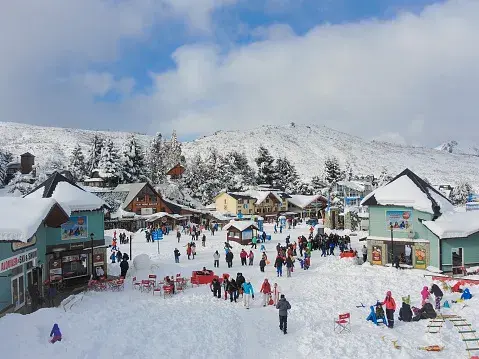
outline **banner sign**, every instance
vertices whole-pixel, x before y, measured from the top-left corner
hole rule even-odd
[[[466,211],[475,211],[479,210],[479,202],[470,202],[466,203]]]
[[[37,257],[37,249],[33,249],[33,250],[18,254],[12,257],[0,261],[0,273],[2,273],[20,266],[25,263],[30,261]]]
[[[382,265],[382,246],[374,246],[373,244],[372,251],[372,264],[375,265]]]
[[[393,231],[409,232],[412,228],[412,211],[408,210],[407,211],[395,210],[386,211],[386,225],[388,230],[390,230],[392,226]]]
[[[88,220],[87,216],[71,216],[67,222],[61,225],[61,240],[71,240],[88,238],[88,225],[87,220]]]
[[[426,248],[424,245],[416,244],[414,249],[415,255],[415,268],[425,269],[426,267],[426,254],[427,256]]]

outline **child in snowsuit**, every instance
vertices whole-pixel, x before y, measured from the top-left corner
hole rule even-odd
[[[412,320],[412,313],[410,305],[410,298],[409,296],[407,297],[403,297],[402,300],[402,306],[399,312],[399,319],[400,321],[409,322]]]
[[[55,323],[51,331],[50,336],[52,339],[49,341],[52,343],[63,340],[62,339],[62,335],[60,330],[58,324]]]
[[[396,308],[396,304],[392,296],[391,291],[387,291],[386,296],[384,300],[381,304],[386,306],[386,315],[389,329],[394,327],[394,313]]]
[[[116,255],[113,251],[110,257],[110,258],[112,262],[112,264],[114,264],[116,260]]]
[[[426,286],[424,286],[421,292],[422,302],[421,301],[421,306],[425,306],[424,305],[427,301],[430,295],[429,290],[430,289]]]

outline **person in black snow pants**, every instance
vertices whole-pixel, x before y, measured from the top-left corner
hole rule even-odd
[[[221,299],[221,284],[218,279],[214,278],[211,284],[211,291],[212,291],[214,296],[220,299]]]
[[[284,332],[284,334],[287,334],[287,320],[288,310],[292,308],[291,307],[290,303],[286,300],[284,294],[281,294],[280,299],[277,304],[276,307],[279,311],[279,320],[280,324],[279,326],[280,330]]]
[[[443,297],[443,293],[441,289],[435,284],[434,284],[431,286],[430,293],[435,295],[435,308],[436,310],[440,310],[442,297]]]

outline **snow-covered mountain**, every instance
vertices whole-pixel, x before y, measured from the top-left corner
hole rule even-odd
[[[453,140],[442,144],[434,149],[441,151],[445,151],[450,153],[459,154],[466,154],[470,155],[479,156],[479,146],[471,142],[463,141],[460,142]]]
[[[262,126],[253,130],[233,131],[220,131],[191,142],[183,143],[183,152],[186,158],[192,158],[197,152],[205,156],[209,148],[213,147],[223,153],[233,151],[244,152],[252,164],[257,154],[258,147],[262,145],[269,149],[274,157],[285,156],[295,165],[301,177],[307,180],[323,171],[324,161],[328,156],[336,156],[343,167],[349,162],[355,174],[367,175],[372,174],[379,175],[385,166],[393,176],[407,167],[424,177],[434,184],[454,184],[461,180],[469,181],[474,187],[479,188],[479,156],[464,155],[427,148],[405,146],[367,140],[322,126],[314,125],[309,126],[292,124],[287,126]],[[36,164],[43,164],[53,159],[66,162],[74,146],[79,143],[86,152],[96,131],[36,126],[13,123],[0,123],[0,148],[6,149],[17,155],[28,151],[36,155]],[[100,135],[112,139],[119,148],[131,133],[123,132],[112,132],[102,131]],[[138,134],[138,138],[143,146],[150,142],[151,136]]]

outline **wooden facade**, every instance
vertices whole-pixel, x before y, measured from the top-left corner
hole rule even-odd
[[[185,167],[181,166],[181,164],[178,164],[176,165],[165,174],[171,177],[170,178],[174,180],[179,179],[180,179],[183,174],[185,171]]]
[[[125,204],[124,208],[126,211],[135,213],[139,215],[145,215],[152,214],[160,212],[174,213],[162,198],[160,194],[148,183],[144,183],[144,186],[140,190],[135,193],[130,193]]]

